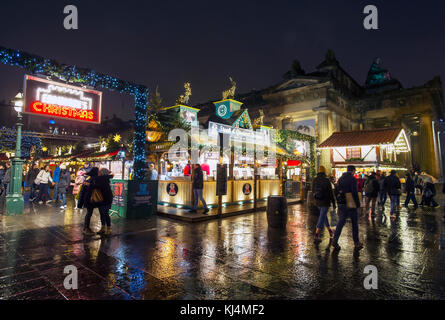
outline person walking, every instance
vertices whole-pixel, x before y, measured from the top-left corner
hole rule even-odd
[[[423,185],[423,197],[422,201],[426,206],[430,206],[434,208],[439,208],[440,206],[435,200],[434,198],[436,194],[435,183],[437,180],[433,177],[425,172],[422,172],[421,177],[424,184]]]
[[[8,195],[9,191],[9,187],[11,175],[11,166],[9,162],[6,162],[5,167],[5,171],[2,182],[5,190],[5,195]]]
[[[379,200],[379,204],[382,208],[382,210],[384,210],[384,206],[386,202],[387,198],[387,193],[385,189],[384,182],[386,178],[386,173],[385,175],[384,171],[378,180],[379,184],[379,191],[378,196]]]
[[[70,173],[66,168],[65,164],[61,164],[60,167],[60,171],[59,175],[58,180],[54,189],[55,191],[56,189],[59,194],[58,193],[58,197],[62,202],[62,206],[59,208],[63,209],[66,209],[67,205],[66,196],[67,191],[70,185],[71,180]]]
[[[29,201],[34,201],[36,197],[35,194],[36,190],[38,189],[38,185],[35,182],[35,181],[40,170],[39,171],[38,164],[36,163],[34,163],[32,167],[28,172],[26,175],[25,180],[25,181],[28,187],[29,185],[31,189]]]
[[[74,180],[73,186],[73,190],[72,192],[74,197],[75,203],[74,209],[78,209],[78,201],[80,193],[83,183],[85,180],[85,175],[86,171],[81,169],[77,172],[76,178]]]
[[[333,245],[334,251],[338,251],[342,248],[338,244],[339,237],[346,222],[347,218],[350,218],[352,223],[352,232],[355,250],[357,251],[363,248],[363,244],[359,241],[358,218],[358,212],[357,210],[361,205],[358,194],[357,185],[357,181],[354,176],[355,170],[355,166],[349,165],[346,172],[340,177],[335,188],[335,195],[337,199],[339,220],[334,234]]]
[[[377,199],[379,192],[380,188],[378,180],[375,172],[372,172],[367,178],[364,188],[365,192],[366,199],[365,204],[365,213],[370,214],[371,216],[375,215],[375,211]],[[370,209],[370,204],[371,206],[371,212]]]
[[[36,178],[36,182],[39,186],[39,195],[37,199],[38,203],[41,204],[41,203],[46,204],[47,201],[48,189],[50,183],[54,185],[54,182],[52,181],[49,164],[48,166],[47,164],[39,173]]]
[[[199,201],[200,199],[204,207],[204,214],[208,214],[209,210],[205,201],[203,197],[203,172],[200,165],[198,164],[194,164],[194,170],[192,178],[192,183],[194,198],[194,204],[193,209],[189,211],[196,214],[197,210],[197,209]]]
[[[414,181],[412,173],[408,171],[406,171],[405,176],[405,180],[406,180],[405,184],[406,198],[404,205],[405,208],[408,208],[408,205],[410,201],[412,201],[414,205],[414,210],[417,210],[418,206],[418,205],[415,194],[415,181]]]
[[[92,189],[97,188],[102,196],[102,200],[94,204],[98,209],[100,214],[101,224],[101,230],[96,233],[100,234],[111,235],[112,231],[111,221],[109,213],[113,200],[113,196],[111,188],[110,181],[113,177],[113,176],[109,170],[105,168],[100,168],[98,177],[94,178],[92,182],[91,187]]]
[[[50,202],[56,202],[59,200],[58,185],[61,169],[59,165],[56,162],[56,167],[54,170],[53,174],[52,179],[54,183],[54,187],[52,200],[47,201]]]
[[[401,185],[400,180],[397,176],[396,174],[396,170],[391,170],[390,175],[386,178],[384,183],[384,187],[388,194],[390,198],[390,202],[391,208],[390,212],[391,218],[394,218],[397,210],[398,209]]]
[[[324,166],[319,166],[317,177],[313,181],[312,191],[314,195],[315,203],[318,208],[320,213],[315,232],[314,237],[314,243],[319,243],[322,241],[320,237],[320,231],[326,226],[329,232],[331,240],[334,234],[330,226],[327,215],[331,204],[331,202],[334,209],[336,208],[336,204],[332,187],[330,180],[326,177],[326,170]]]
[[[151,180],[158,180],[158,173],[153,163],[152,163],[149,165],[152,172]]]

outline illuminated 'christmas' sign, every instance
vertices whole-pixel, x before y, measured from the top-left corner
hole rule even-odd
[[[24,88],[25,96],[24,113],[74,120],[91,123],[100,123],[101,117],[101,108],[102,92],[70,85],[28,75],[25,75],[25,83]]]

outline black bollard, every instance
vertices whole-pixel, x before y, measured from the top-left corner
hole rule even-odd
[[[287,221],[287,202],[285,197],[281,196],[269,196],[267,206],[267,218],[269,226],[275,228],[285,228]]]

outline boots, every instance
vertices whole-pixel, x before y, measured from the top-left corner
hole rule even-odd
[[[105,234],[106,232],[106,226],[102,226],[101,229],[96,233],[99,234]]]
[[[109,227],[105,227],[105,233],[103,234],[107,235],[111,235],[112,233],[112,228],[110,225]]]

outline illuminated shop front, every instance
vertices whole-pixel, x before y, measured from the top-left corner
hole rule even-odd
[[[227,194],[222,197],[223,206],[231,204],[240,204],[254,201],[254,187],[255,183],[254,174],[256,167],[258,178],[256,182],[257,200],[266,199],[270,195],[281,195],[280,181],[275,157],[264,157],[257,159],[254,146],[259,144],[273,156],[272,150],[277,146],[264,144],[269,138],[268,127],[254,129],[251,123],[247,109],[240,110],[241,103],[231,99],[227,99],[215,103],[216,107],[216,113],[214,117],[210,117],[206,124],[207,129],[205,139],[200,133],[198,162],[202,167],[204,175],[204,183],[203,196],[209,206],[216,206],[218,202],[216,177],[217,167],[219,163],[227,164]],[[189,165],[191,152],[178,152],[175,159],[169,159],[168,148],[173,144],[166,142],[161,142],[152,147],[152,151],[162,152],[159,158],[159,181],[158,198],[160,204],[189,208],[193,206],[192,184],[191,177],[192,171]],[[218,135],[224,133],[230,140],[230,149],[224,151],[221,155],[217,143]],[[262,137],[262,139],[254,139],[254,132],[261,132],[256,137]],[[274,158],[273,162],[269,159]]]
[[[404,171],[411,166],[411,159],[410,154],[411,150],[410,143],[403,128],[384,128],[380,129],[341,132],[337,132],[333,134],[326,140],[319,145],[318,149],[329,149],[331,153],[331,162],[334,176],[338,178],[345,172],[348,165],[354,165],[359,173],[366,174],[378,170],[389,173],[390,170]]]

